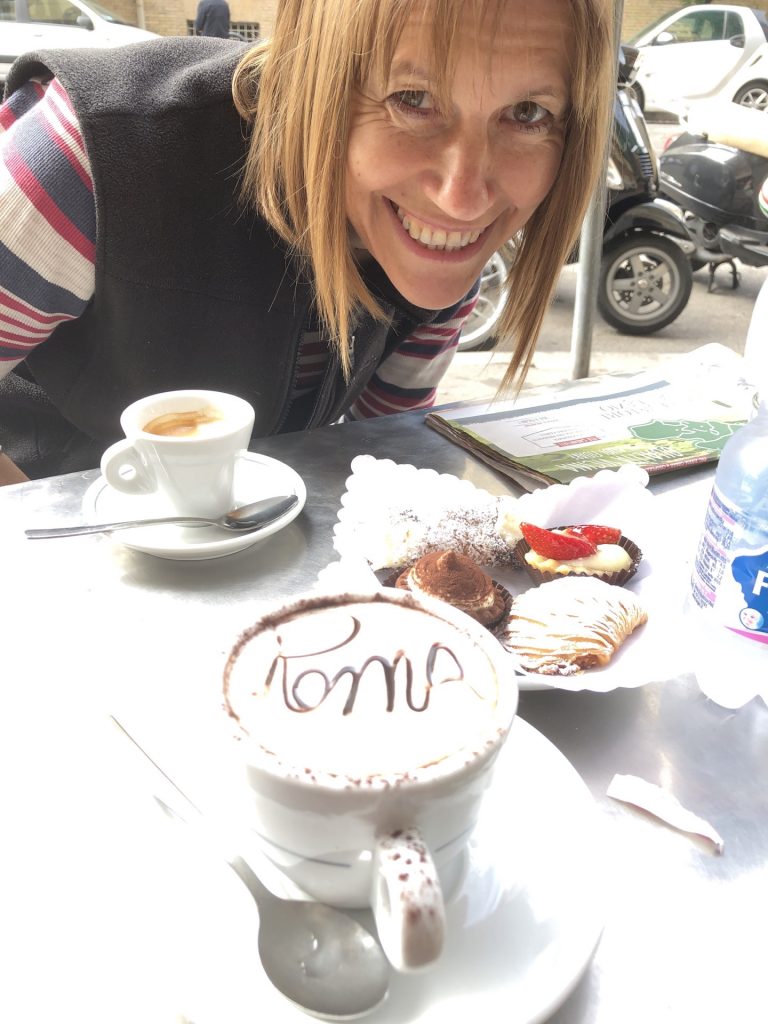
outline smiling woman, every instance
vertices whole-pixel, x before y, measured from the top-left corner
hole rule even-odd
[[[450,82],[438,82],[429,40],[430,27],[418,16],[406,23],[387,78],[364,83],[353,107],[347,154],[346,212],[362,247],[377,259],[400,292],[419,305],[441,309],[465,293],[495,249],[520,230],[551,188],[560,163],[569,97],[565,24],[567,9],[561,0],[544,0],[535,15],[521,21],[516,5],[506,5],[495,18],[488,12],[476,27],[473,45],[456,52]],[[475,21],[470,4],[457,27],[460,38],[467,39]]]
[[[523,380],[559,270],[576,241],[581,220],[601,171],[613,93],[614,61],[611,0],[280,0],[273,36],[252,49],[205,38],[166,38],[110,53],[52,50],[26,55],[13,64],[0,120],[0,439],[9,456],[32,477],[96,467],[103,450],[119,438],[121,409],[145,394],[202,387],[241,395],[256,408],[254,437],[430,406],[474,304],[483,267],[504,242],[513,240],[512,288],[497,332],[511,341],[507,383]]]
[[[273,40],[244,59],[235,81],[236,102],[256,123],[245,188],[279,233],[318,269],[318,301],[339,342],[343,360],[352,311],[360,305],[377,316],[378,305],[360,275],[360,254],[375,259],[401,294],[417,305],[438,309],[462,297],[501,243],[514,238],[518,254],[500,335],[516,338],[506,383],[526,371],[558,273],[573,246],[602,164],[614,84],[610,5],[597,0],[399,0],[325,0],[312,5],[294,0],[282,4]],[[303,54],[300,61],[284,59],[287,52]],[[340,154],[346,154],[344,173],[340,174]]]

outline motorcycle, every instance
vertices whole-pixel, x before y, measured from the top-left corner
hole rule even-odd
[[[694,270],[708,265],[710,274],[709,289],[713,289],[715,271],[722,263],[730,266],[732,287],[738,287],[740,277],[736,260],[753,267],[768,266],[768,115],[763,111],[730,103],[711,107],[702,107],[688,115],[685,130],[668,144],[659,159],[659,188],[685,211],[687,225],[696,246],[691,258]]]
[[[682,211],[670,198],[659,197],[657,160],[642,112],[632,89],[637,49],[623,45],[620,52],[618,82],[614,105],[614,125],[607,171],[607,197],[597,304],[599,312],[606,322],[622,333],[638,336],[653,333],[674,321],[686,307],[692,287],[692,270],[687,253],[695,249]],[[477,305],[462,334],[458,350],[490,348],[496,343],[496,328],[507,298],[507,277],[513,258],[513,242],[496,252],[484,268]],[[578,247],[567,262],[578,263]]]

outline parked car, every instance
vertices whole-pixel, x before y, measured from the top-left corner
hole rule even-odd
[[[10,66],[17,57],[30,50],[44,48],[95,47],[111,47],[147,39],[156,38],[157,34],[125,24],[119,17],[101,5],[90,0],[86,3],[81,0],[0,0],[0,82],[4,82]]]
[[[643,111],[684,112],[689,102],[719,95],[724,86],[748,64],[754,53],[768,41],[768,16],[764,10],[741,6],[714,4],[700,4],[689,6],[661,18],[628,41],[639,50],[635,73],[634,88]]]
[[[713,98],[731,102],[768,112],[768,43],[765,43],[756,50],[746,63],[742,64],[732,76],[728,78],[719,92]]]

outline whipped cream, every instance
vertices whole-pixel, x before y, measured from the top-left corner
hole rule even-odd
[[[563,574],[568,573],[580,573],[589,574],[618,572],[628,569],[631,565],[632,560],[628,552],[618,544],[599,544],[594,554],[566,561],[548,558],[532,550],[525,553],[525,561],[539,571]]]

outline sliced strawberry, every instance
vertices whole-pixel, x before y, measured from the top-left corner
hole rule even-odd
[[[617,544],[621,536],[621,530],[618,528],[595,524],[586,524],[577,526],[569,527],[566,530],[567,533],[575,536],[585,537],[594,544]]]
[[[547,558],[565,561],[594,554],[596,550],[595,544],[585,537],[558,533],[527,523],[520,523],[520,528],[524,538],[535,552]]]

